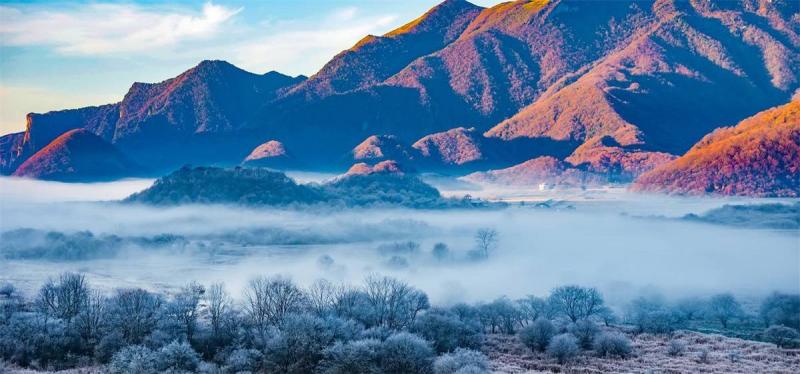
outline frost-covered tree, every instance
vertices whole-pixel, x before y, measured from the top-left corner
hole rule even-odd
[[[81,313],[88,303],[89,295],[89,290],[84,276],[76,273],[63,273],[56,279],[50,279],[40,288],[37,301],[43,313],[48,316],[65,320],[68,324],[77,316]]]
[[[432,343],[433,348],[440,353],[451,352],[459,348],[467,348],[478,349],[482,343],[483,335],[481,331],[481,327],[475,323],[471,323],[460,320],[454,313],[436,309],[427,312],[418,317],[412,327],[411,331],[423,337]]]
[[[288,314],[301,312],[306,304],[307,300],[304,292],[290,280],[282,277],[258,277],[251,280],[244,292],[245,303],[244,304],[245,312],[251,322],[261,334],[265,333],[269,327],[279,324]]]
[[[381,351],[382,341],[375,339],[364,339],[347,342],[338,342],[324,352],[324,357],[319,366],[319,372],[325,374],[376,374],[381,372],[380,367],[379,356]]]
[[[144,338],[154,330],[157,325],[159,315],[163,302],[161,297],[142,289],[121,289],[116,291],[115,295],[110,298],[108,306],[108,315],[112,330],[120,332],[126,341],[130,344],[137,344],[142,342]]]
[[[630,339],[622,333],[616,332],[604,332],[595,337],[594,344],[594,349],[597,355],[604,357],[612,357],[627,358],[632,354],[633,350]]]
[[[402,329],[411,325],[421,311],[430,307],[427,295],[423,292],[410,286],[406,283],[390,277],[370,276],[365,279],[364,290],[365,300],[370,309],[368,326],[385,326],[391,329]]]
[[[800,329],[800,294],[785,294],[776,292],[767,297],[760,306],[759,315],[767,328],[774,324],[787,326],[796,329]]]
[[[741,317],[744,313],[741,306],[732,294],[728,293],[712,296],[709,302],[708,309],[709,317],[710,317],[720,322],[724,328],[728,328],[728,325],[731,319]]]
[[[548,299],[548,302],[555,312],[565,316],[573,322],[590,317],[599,313],[604,303],[603,299],[599,292],[594,288],[583,287],[575,285],[568,285],[553,289]]]

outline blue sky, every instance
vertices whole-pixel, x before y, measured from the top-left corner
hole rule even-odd
[[[0,135],[24,130],[26,113],[102,104],[120,100],[133,81],[156,82],[176,75],[204,59],[223,59],[247,70],[258,73],[275,70],[291,75],[312,74],[336,53],[351,46],[366,34],[382,34],[415,18],[437,4],[437,0],[347,0],[184,1],[96,1],[86,2],[44,1],[0,2]],[[471,1],[483,6],[495,5],[499,0]]]

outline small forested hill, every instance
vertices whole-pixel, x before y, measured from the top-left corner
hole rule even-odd
[[[235,168],[227,169],[211,167],[191,167],[187,166],[157,180],[150,188],[130,196],[124,201],[157,205],[198,204],[235,204],[251,206],[297,206],[320,205],[356,207],[365,206],[392,206],[418,208],[434,208],[447,206],[450,202],[442,198],[437,190],[414,176],[406,174],[374,173],[366,175],[345,175],[330,182],[320,185],[305,185],[297,183],[283,173],[261,168]]]

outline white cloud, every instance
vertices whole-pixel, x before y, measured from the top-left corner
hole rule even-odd
[[[175,45],[182,41],[205,38],[211,36],[220,30],[221,26],[242,10],[206,3],[200,11],[185,9],[146,8],[128,4],[108,4],[98,3],[55,10],[32,8],[23,10],[6,6],[0,6],[0,41],[4,45],[28,46],[32,45],[49,46],[64,54],[97,55],[130,52],[142,52]]]
[[[117,96],[94,94],[90,92],[82,92],[78,95],[73,92],[65,92],[41,87],[0,85],[0,136],[13,132],[24,131],[26,123],[25,116],[31,112],[41,113],[56,109],[73,108],[110,103],[119,101],[124,92]]]
[[[254,31],[252,34],[265,36],[244,40],[232,46],[230,61],[243,68],[256,71],[275,70],[288,74],[313,74],[337,53],[352,46],[359,40],[369,34],[382,34],[397,23],[398,17],[394,15],[380,15],[359,17],[357,8],[345,8],[333,12],[316,24],[293,24],[268,27],[269,32]]]

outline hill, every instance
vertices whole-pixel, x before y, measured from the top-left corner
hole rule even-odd
[[[282,173],[261,168],[238,168],[191,167],[187,166],[159,179],[149,188],[128,197],[125,202],[158,205],[199,204],[233,204],[251,206],[299,207],[304,206],[354,207],[377,206],[419,208],[438,208],[457,206],[458,202],[442,199],[437,190],[410,174],[394,172],[381,166],[378,171],[367,173],[350,173],[320,185],[299,184]]]
[[[112,145],[106,142],[99,137],[84,129],[75,129],[63,134],[29,158],[15,171],[14,176],[69,182],[78,182],[106,180],[135,175],[143,171]]]
[[[722,128],[708,135],[683,156],[651,171],[638,178],[631,189],[638,191],[652,191],[685,194],[706,194],[772,196],[800,197],[800,101],[796,100],[787,104],[760,113],[743,121],[735,127]]]

